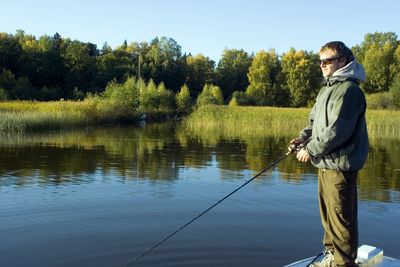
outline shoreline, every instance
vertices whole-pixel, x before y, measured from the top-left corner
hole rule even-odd
[[[122,108],[111,101],[83,100],[85,101],[55,101],[51,102],[21,101],[0,102],[0,133],[20,133],[39,132],[106,125],[131,125],[140,124],[143,120],[143,114]],[[287,133],[298,133],[307,123],[310,108],[293,108],[246,106],[228,106],[206,105],[198,108],[188,115],[180,117],[186,129],[196,131],[224,132],[229,135],[259,135],[267,131],[270,134],[274,132],[278,134]],[[390,110],[377,110],[367,109],[367,127],[371,137],[400,137],[400,111]],[[178,116],[172,113],[159,112],[147,115],[143,121],[162,121],[176,120]]]

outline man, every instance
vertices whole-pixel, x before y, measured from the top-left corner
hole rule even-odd
[[[306,162],[310,160],[312,164],[318,168],[318,187],[320,214],[324,231],[323,242],[325,255],[323,260],[314,266],[357,266],[355,260],[357,256],[358,238],[357,203],[357,190],[356,185],[357,173],[363,166],[368,154],[368,138],[365,115],[366,105],[365,97],[358,84],[365,79],[365,72],[361,64],[356,61],[350,49],[343,42],[335,41],[326,44],[320,48],[320,66],[326,82],[317,96],[316,102],[309,115],[309,124],[291,144],[297,145],[308,141],[307,145],[297,153],[297,159],[302,162]]]

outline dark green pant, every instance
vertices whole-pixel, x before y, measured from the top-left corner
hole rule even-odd
[[[357,188],[356,184],[357,176],[357,171],[345,172],[333,170],[319,169],[318,178],[318,182],[319,202],[321,219],[324,230],[323,244],[325,249],[333,251],[335,264],[338,266],[356,266],[355,261],[357,256],[358,238],[357,203]]]

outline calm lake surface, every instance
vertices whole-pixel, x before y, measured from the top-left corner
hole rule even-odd
[[[264,136],[247,138],[197,135],[190,134],[178,125],[165,123],[134,127],[101,128],[67,132],[0,137],[0,266],[124,266],[152,246],[176,230],[252,177],[286,152],[287,143],[292,136]],[[316,169],[308,164],[298,163],[292,155],[230,197],[131,266],[281,266],[300,259],[318,254],[321,249],[322,230],[318,210]],[[360,243],[381,247],[388,256],[400,258],[400,139],[371,138],[369,160],[359,176],[359,219]]]

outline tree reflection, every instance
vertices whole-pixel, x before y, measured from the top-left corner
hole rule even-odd
[[[0,140],[0,186],[25,186],[30,184],[47,185],[80,184],[93,182],[96,173],[106,174],[111,173],[118,179],[125,180],[137,179],[173,181],[180,178],[180,170],[187,168],[205,168],[215,162],[222,173],[222,179],[249,179],[242,172],[248,170],[255,174],[285,153],[289,140],[297,134],[295,130],[282,133],[266,133],[261,136],[248,132],[231,132],[227,129],[198,130],[194,131],[173,123],[163,123],[161,124],[150,124],[144,127],[117,127],[21,136],[16,137],[2,136]],[[400,146],[400,138],[394,139],[373,138],[371,142],[369,158],[365,167],[360,173],[359,184],[360,198],[365,200],[392,201],[400,191],[400,156],[397,152]],[[299,183],[307,179],[315,179],[316,169],[309,164],[298,163],[293,156],[289,156],[276,167],[281,180],[290,183]],[[271,179],[266,174],[262,179]]]

